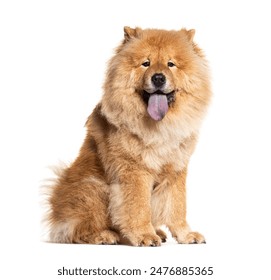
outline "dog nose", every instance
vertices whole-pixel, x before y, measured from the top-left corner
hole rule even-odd
[[[166,79],[166,78],[164,74],[160,73],[155,73],[151,78],[151,80],[154,85],[154,86],[159,87],[161,87],[164,83],[165,85]]]

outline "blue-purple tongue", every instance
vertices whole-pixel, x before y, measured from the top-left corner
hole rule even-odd
[[[168,110],[168,104],[166,95],[162,94],[151,94],[149,99],[148,102],[148,106],[147,110],[151,118],[157,121],[159,121],[163,119]]]

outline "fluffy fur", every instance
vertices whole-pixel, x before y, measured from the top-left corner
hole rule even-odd
[[[52,242],[105,244],[128,243],[135,246],[157,246],[166,240],[166,234],[160,230],[160,225],[166,225],[179,243],[202,243],[205,239],[200,233],[190,231],[186,218],[186,188],[185,184],[189,159],[194,150],[200,125],[211,96],[207,63],[201,50],[193,41],[194,30],[167,31],[165,30],[132,28],[124,27],[124,40],[116,50],[115,54],[109,63],[104,86],[104,93],[100,102],[89,117],[86,124],[87,134],[78,156],[70,166],[64,169],[51,189],[49,200],[50,210],[48,220],[50,227],[50,237]],[[168,101],[168,110],[160,120],[154,120],[148,112],[148,100],[152,94],[165,95]],[[153,79],[156,74],[160,74],[158,82]]]

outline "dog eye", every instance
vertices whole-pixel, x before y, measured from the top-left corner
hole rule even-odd
[[[147,67],[151,66],[150,65],[150,61],[146,61],[142,63],[142,66]]]
[[[169,66],[167,67],[174,67],[176,65],[171,61],[169,61],[167,65]]]

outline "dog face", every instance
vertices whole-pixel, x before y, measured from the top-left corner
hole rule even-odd
[[[129,96],[130,101],[125,102],[131,104],[138,109],[141,114],[146,114],[152,119],[156,121],[162,120],[168,113],[172,112],[184,104],[188,104],[187,99],[187,95],[198,95],[197,98],[201,99],[200,95],[210,90],[202,88],[208,85],[209,80],[204,57],[201,51],[193,41],[194,34],[194,30],[189,30],[183,29],[179,31],[171,31],[152,29],[143,30],[139,28],[133,29],[125,26],[124,31],[124,40],[121,45],[117,48],[116,55],[111,61],[108,73],[109,83],[107,80],[108,90],[114,88],[125,89],[126,95],[122,99],[127,99],[127,88],[133,92],[133,96]],[[206,95],[201,98],[206,100]],[[141,102],[137,101],[140,96]],[[186,100],[183,103],[184,95]]]

